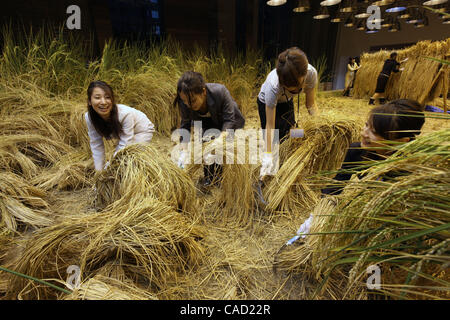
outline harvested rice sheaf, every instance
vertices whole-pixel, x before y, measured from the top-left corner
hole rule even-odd
[[[398,54],[397,62],[407,58],[409,60],[400,66],[405,70],[398,73],[393,73],[388,82],[385,93],[388,100],[404,98],[415,100],[422,104],[431,101],[439,95],[438,90],[433,90],[433,81],[443,66],[438,62],[429,60],[424,57],[429,57],[443,60],[447,59],[450,52],[450,38],[442,41],[422,41],[411,47],[401,50],[395,50]],[[392,51],[380,51],[375,53],[364,53],[361,57],[361,67],[356,78],[354,88],[354,96],[358,98],[363,98],[374,94],[378,76],[382,69],[385,60],[388,59]],[[417,75],[421,75],[419,79]],[[431,91],[434,94],[430,95]]]
[[[197,215],[197,203],[195,187],[190,177],[171,160],[166,154],[162,154],[157,148],[151,145],[135,144],[126,147],[122,150],[112,159],[108,168],[97,175],[95,182],[98,193],[97,202],[98,206],[106,206],[124,197],[131,197],[135,199],[141,199],[152,198],[169,205],[175,210],[179,210],[188,214],[193,215]]]
[[[320,190],[314,188],[308,178],[317,172],[336,170],[341,164],[345,156],[346,151],[350,143],[357,140],[359,136],[359,125],[353,121],[337,119],[333,116],[324,116],[309,119],[302,124],[305,137],[301,139],[288,139],[280,145],[280,167],[277,173],[265,188],[264,195],[268,202],[267,209],[287,214],[298,214],[299,209],[309,207],[317,202]]]
[[[7,172],[0,172],[0,210],[2,223],[11,231],[18,231],[18,224],[21,223],[29,226],[36,227],[48,226],[53,222],[48,208],[48,204],[45,199],[46,195],[45,191],[32,185],[27,181],[21,177],[15,174]]]
[[[70,294],[62,297],[65,300],[158,300],[155,296],[149,292],[141,289],[132,284],[123,282],[116,279],[103,276],[96,276],[80,284],[79,288],[75,290]]]
[[[295,245],[280,256],[277,263],[281,268],[306,274],[319,281],[322,290],[329,289],[330,281],[338,274],[346,274],[345,291],[335,292],[339,299],[366,299],[368,294],[366,286],[366,269],[375,263],[382,268],[382,287],[375,293],[396,298],[425,299],[435,299],[448,298],[449,279],[445,275],[445,267],[449,260],[450,201],[448,197],[450,191],[449,148],[450,130],[443,130],[422,137],[403,146],[389,158],[372,166],[362,180],[349,182],[339,199],[338,205],[327,210],[315,209],[313,221],[310,232],[303,244]]]
[[[200,242],[204,232],[195,222],[175,211],[171,207],[151,198],[118,201],[101,212],[68,217],[57,224],[36,230],[28,240],[18,240],[17,244],[23,248],[22,254],[7,266],[11,269],[41,279],[58,279],[65,282],[67,276],[66,271],[69,265],[78,265],[81,269],[82,281],[91,277],[100,269],[113,261],[122,267],[128,277],[140,285],[157,291],[163,289],[168,280],[174,281],[182,274],[198,265],[204,250]],[[12,276],[8,294],[8,298],[15,298],[20,294],[23,299],[48,298],[55,298],[55,289],[36,285],[28,280]]]

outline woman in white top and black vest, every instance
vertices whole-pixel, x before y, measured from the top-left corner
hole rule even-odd
[[[306,97],[306,107],[310,115],[314,115],[317,111],[315,103],[315,88],[317,84],[317,72],[315,68],[308,63],[308,59],[303,51],[296,47],[292,47],[281,53],[278,57],[276,69],[270,72],[262,86],[257,99],[258,108],[262,129],[266,129],[265,141],[266,145],[262,161],[262,165],[260,174],[261,178],[265,176],[274,174],[274,159],[272,156],[272,145],[273,139],[271,129],[279,129],[279,141],[289,135],[290,130],[295,124],[295,115],[293,101],[293,97],[304,90]]]
[[[103,138],[110,139],[114,138],[119,140],[114,155],[126,146],[133,143],[148,143],[151,141],[155,128],[153,124],[144,113],[140,111],[125,105],[115,103],[114,94],[112,88],[106,83],[102,81],[95,81],[90,83],[87,91],[88,99],[88,112],[85,113],[85,120],[87,124],[91,150],[93,156],[95,169],[99,171],[107,167],[107,163],[105,167],[105,151]]]

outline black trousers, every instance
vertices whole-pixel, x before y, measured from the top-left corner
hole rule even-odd
[[[380,73],[380,74],[377,79],[377,83],[375,93],[384,93],[385,91],[386,86],[389,79],[389,76],[384,75]]]
[[[223,166],[215,163],[209,165],[204,164],[203,168],[204,174],[205,179],[206,179],[212,182],[217,181],[221,178],[223,170]],[[202,122],[202,137],[204,133],[204,132],[209,129],[216,129],[221,130],[221,128],[217,128],[217,125],[215,125],[210,117],[201,120]]]
[[[275,129],[279,129],[279,139],[280,141],[285,138],[289,136],[290,130],[295,124],[295,116],[293,100],[292,99],[287,102],[283,103],[278,103],[276,106],[275,125]],[[262,129],[266,129],[266,105],[257,98],[258,110]]]

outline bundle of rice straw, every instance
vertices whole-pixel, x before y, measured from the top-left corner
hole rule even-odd
[[[190,178],[184,171],[176,166],[166,154],[163,154],[152,145],[135,144],[126,147],[118,153],[112,160],[108,168],[100,172],[96,178],[96,187],[98,192],[97,205],[102,206],[108,205],[125,196],[137,199],[152,198],[169,205],[174,209],[183,211],[189,214],[196,215],[197,201],[195,193],[195,187]]]
[[[94,173],[92,169],[92,158],[86,159],[87,154],[83,151],[75,151],[62,156],[52,167],[43,171],[32,179],[32,183],[38,187],[45,190],[49,190],[55,187],[59,190],[75,190],[94,185],[93,184],[93,180]]]
[[[19,221],[33,227],[39,227],[51,225],[52,220],[48,211],[48,205],[44,198],[47,194],[41,189],[33,186],[21,177],[15,174],[6,172],[0,172],[0,204],[1,220],[10,231],[18,231],[18,223]]]
[[[131,283],[125,283],[116,279],[100,276],[95,276],[82,283],[79,288],[75,290],[70,294],[62,297],[65,300],[157,300],[157,298],[152,294],[135,286]]]
[[[121,101],[126,101],[130,105],[144,112],[156,127],[157,131],[167,136],[169,136],[179,123],[180,119],[178,108],[173,108],[172,103],[175,97],[176,89],[176,83],[177,75],[173,75],[168,79],[166,70],[149,69],[141,71],[143,73],[126,75],[122,83],[124,87],[121,96]]]
[[[406,49],[396,51],[398,54],[397,62],[409,57],[409,60],[400,66],[405,69],[404,71],[392,74],[387,85],[385,94],[388,100],[401,99],[410,99],[415,100],[422,104],[429,102],[438,96],[438,90],[433,90],[433,81],[437,75],[442,66],[440,63],[426,59],[425,57],[430,57],[438,59],[445,60],[450,51],[450,38],[442,41],[422,41]],[[364,53],[361,57],[361,67],[358,71],[354,86],[354,97],[359,98],[363,98],[374,95],[378,76],[382,69],[385,60],[388,59],[392,51],[380,51],[375,53]]]
[[[345,156],[346,151],[350,143],[358,139],[359,135],[359,124],[353,121],[338,119],[333,117],[325,116],[307,119],[302,125],[305,133],[305,139],[288,139],[280,145],[280,169],[263,191],[268,203],[267,209],[289,214],[298,214],[299,208],[308,208],[317,202],[319,191],[312,189],[308,177],[317,172],[335,170],[340,166]]]
[[[366,271],[369,266],[376,264],[382,268],[382,287],[376,293],[399,299],[437,299],[448,298],[449,276],[446,266],[450,260],[448,253],[450,224],[449,217],[450,201],[448,197],[450,190],[449,149],[450,130],[442,130],[422,137],[399,148],[397,152],[386,160],[379,162],[366,171],[367,175],[360,181],[350,181],[340,196],[338,205],[330,211],[316,208],[310,234],[303,245],[297,246],[280,258],[278,264],[286,270],[297,271],[317,279],[320,283],[317,293],[330,289],[330,280],[345,275],[346,280],[341,290],[333,292],[341,299],[365,299],[368,295],[366,284],[367,275]]]
[[[16,168],[25,169],[27,174],[33,173],[33,169],[28,160],[24,168],[17,159],[10,160],[9,157],[14,156],[19,156],[19,159],[23,160],[24,156],[30,159],[36,166],[43,167],[49,167],[58,161],[63,155],[72,151],[73,149],[62,141],[53,139],[39,134],[30,134],[22,133],[24,134],[4,135],[0,136],[0,151],[2,163],[0,163],[0,167],[7,169],[15,166]],[[19,155],[18,152],[22,153],[23,156]]]
[[[222,175],[217,176],[218,189],[213,194],[210,205],[206,205],[206,211],[205,216],[213,218],[216,223],[232,228],[246,228],[251,226],[253,220],[257,218],[259,213],[258,206],[260,206],[255,195],[255,185],[258,180],[259,171],[257,169],[260,162],[260,155],[262,148],[262,137],[258,137],[257,130],[252,131],[236,130],[234,136],[223,136],[210,142],[202,144],[198,151],[191,150],[191,163],[195,163],[188,166],[187,171],[189,176],[197,176],[198,171],[202,171],[199,175],[203,175],[203,165],[209,164],[206,159],[212,154],[222,166]]]
[[[67,279],[66,270],[71,265],[79,265],[81,272],[81,280],[89,278],[105,265],[112,262],[123,267],[128,277],[137,284],[156,290],[164,288],[168,280],[175,281],[181,274],[198,265],[203,253],[203,248],[198,240],[202,237],[202,230],[195,222],[175,211],[170,207],[152,198],[136,199],[126,198],[116,202],[100,213],[72,215],[52,226],[36,230],[28,240],[17,239],[17,244],[24,249],[22,253],[16,260],[10,262],[6,267],[39,279],[56,279],[63,282]],[[19,295],[25,299],[48,298],[55,298],[55,290],[18,277],[11,277],[7,297],[13,298]]]

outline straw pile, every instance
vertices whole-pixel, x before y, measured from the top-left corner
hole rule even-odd
[[[19,224],[24,224],[35,227],[41,227],[50,225],[52,220],[48,211],[48,204],[44,199],[46,195],[45,191],[39,188],[33,186],[19,176],[12,173],[0,172],[0,203],[1,221],[7,229],[14,231],[18,231]]]
[[[334,290],[336,298],[365,299],[368,293],[365,282],[366,268],[375,263],[382,267],[382,288],[377,293],[395,298],[432,299],[448,298],[449,274],[445,269],[450,258],[448,254],[450,224],[448,210],[450,206],[448,195],[450,191],[449,148],[450,130],[443,130],[423,137],[402,147],[388,159],[367,170],[367,176],[358,182],[351,181],[339,198],[338,206],[323,206],[329,199],[324,199],[320,202],[321,207],[315,209],[311,233],[302,244],[281,253],[276,264],[282,269],[299,272],[317,280],[321,290],[331,290],[332,280],[345,274],[345,290]],[[316,295],[322,293],[318,289]],[[384,177],[382,181],[377,178]]]
[[[83,279],[87,278],[107,263],[113,261],[124,269],[128,277],[136,283],[150,290],[164,288],[167,281],[176,279],[182,273],[198,264],[204,250],[198,240],[202,237],[202,232],[195,222],[176,212],[170,207],[154,199],[136,199],[118,201],[99,213],[71,215],[52,226],[36,230],[29,239],[17,239],[17,245],[23,248],[22,254],[15,260],[9,263],[8,268],[41,279],[55,278],[64,281],[67,267],[71,265],[79,265]],[[7,297],[14,297],[19,294],[24,298],[54,298],[54,291],[18,277],[11,277]]]
[[[108,168],[102,171],[97,175],[95,183],[98,192],[97,197],[97,206],[102,207],[110,204],[122,198],[128,197],[134,199],[154,199],[172,206],[173,210],[177,210],[192,215],[196,214],[196,205],[195,187],[189,176],[182,170],[175,165],[167,155],[163,154],[152,145],[135,144],[126,147],[122,150],[112,159]]]
[[[437,75],[442,66],[440,63],[423,58],[426,57],[432,57],[438,59],[445,60],[450,51],[450,38],[445,40],[433,42],[429,41],[422,41],[406,49],[396,51],[398,54],[397,62],[409,57],[409,60],[400,66],[406,68],[401,72],[392,74],[387,85],[385,94],[388,100],[401,99],[410,99],[415,100],[422,104],[432,101],[439,95],[438,90],[433,90],[433,81]],[[359,69],[354,86],[354,96],[358,98],[363,98],[374,95],[376,86],[377,78],[383,66],[384,61],[389,58],[391,51],[381,51],[371,54],[365,52],[361,57],[361,69]]]
[[[284,214],[297,214],[299,208],[308,208],[317,202],[320,190],[312,186],[311,182],[308,182],[308,177],[320,171],[329,171],[336,170],[340,165],[345,157],[345,153],[350,143],[356,140],[359,135],[359,125],[353,121],[338,119],[333,114],[309,119],[302,124],[306,137],[302,139],[288,139],[280,145],[280,168],[277,174],[269,183],[263,192],[268,202],[267,209]]]
[[[89,279],[85,282],[81,284],[79,288],[75,290],[69,295],[63,297],[64,300],[158,300],[155,296],[148,292],[137,287],[131,283],[126,283],[117,279],[100,276],[96,276]]]

